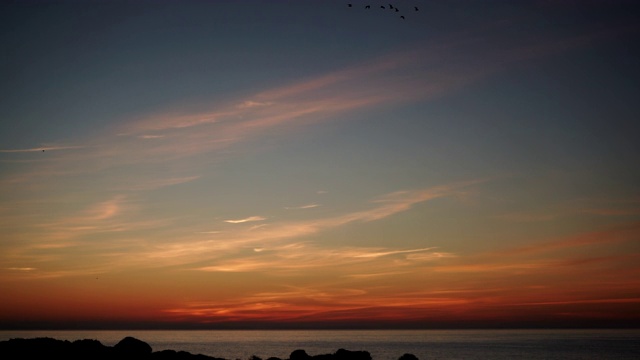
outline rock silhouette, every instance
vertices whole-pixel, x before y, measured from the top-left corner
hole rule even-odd
[[[0,342],[0,359],[52,359],[75,360],[85,359],[100,360],[200,360],[225,360],[225,359],[199,354],[192,354],[186,351],[164,350],[154,352],[148,343],[132,337],[126,337],[112,347],[104,345],[97,340],[86,339],[71,341],[45,337],[28,339],[16,338]],[[287,360],[372,360],[370,353],[366,351],[353,351],[341,349],[332,354],[308,355],[305,350],[299,349],[292,352]],[[404,354],[398,360],[419,360],[413,354]],[[257,355],[248,360],[261,360]],[[282,360],[275,357],[271,357],[266,360]]]
[[[120,354],[125,354],[135,356],[144,357],[149,355],[153,352],[151,346],[144,342],[140,340],[136,339],[132,337],[126,337],[114,346],[115,351]]]
[[[418,360],[418,359],[415,355],[407,353],[403,354],[398,360]]]
[[[343,349],[340,349],[334,354],[333,359],[338,360],[372,360],[370,353],[366,351],[351,351]]]
[[[311,359],[311,356],[307,354],[305,350],[299,349],[298,350],[294,350],[291,354],[290,353],[289,360],[307,360]]]
[[[308,355],[305,350],[299,349],[293,351],[290,355],[288,360],[372,360],[370,353],[366,351],[353,351],[342,349],[337,350],[334,354],[323,354],[312,356]]]
[[[71,342],[67,340],[59,340],[51,338],[35,338],[29,339],[17,338],[4,341],[0,341],[0,359],[46,359],[83,360],[87,359],[98,360],[113,360],[117,359],[128,360],[215,360],[225,360],[200,354],[195,355],[184,351],[165,350],[153,353],[151,346],[140,340],[130,337],[126,337],[112,347],[104,345],[96,340],[83,339]]]

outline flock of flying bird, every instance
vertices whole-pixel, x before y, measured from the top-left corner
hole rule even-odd
[[[392,4],[388,4],[388,6],[381,5],[380,8],[383,9],[387,9],[392,10],[397,13],[398,12],[400,11],[398,7],[393,6]],[[372,7],[369,5],[365,5],[364,7],[365,9],[369,9]],[[419,11],[419,8],[415,6],[414,7],[414,11]],[[400,15],[401,20],[402,19],[406,19],[404,15]],[[353,4],[349,3],[348,6],[349,8],[353,7]]]

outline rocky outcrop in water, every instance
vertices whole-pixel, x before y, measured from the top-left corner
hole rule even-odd
[[[205,360],[226,360],[200,354],[192,354],[184,351],[164,350],[154,352],[149,344],[132,337],[126,337],[113,346],[106,346],[96,340],[87,339],[72,341],[49,338],[35,338],[29,339],[17,338],[4,341],[0,341],[0,359],[6,360],[31,359],[35,360],[40,359],[83,360],[87,359],[98,360]],[[292,352],[287,360],[372,360],[370,353],[366,351],[353,351],[341,349],[332,354],[310,355],[300,349]],[[405,354],[398,360],[419,360],[413,354]],[[248,360],[261,360],[257,355]],[[271,357],[266,360],[283,360],[275,357]]]

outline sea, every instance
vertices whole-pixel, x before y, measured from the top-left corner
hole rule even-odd
[[[586,360],[627,359],[640,360],[640,330],[588,330],[356,330],[289,330],[285,331],[275,330],[196,330],[176,331],[172,330],[134,331],[0,331],[0,341],[15,338],[49,337],[62,340],[95,339],[103,344],[111,347],[128,335],[149,343],[154,352],[167,349],[207,355],[230,360],[248,360],[255,356],[265,360],[271,357],[288,358],[291,352],[297,349],[304,349],[309,355],[330,354],[340,349],[368,351],[374,360],[396,360],[405,353],[413,354],[421,360],[452,360],[456,359],[475,360],[504,360],[523,359],[527,360],[582,359]]]

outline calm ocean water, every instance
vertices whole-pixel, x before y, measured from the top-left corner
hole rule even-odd
[[[414,330],[328,331],[256,331],[0,331],[0,340],[16,338],[50,337],[63,340],[96,339],[105,345],[112,346],[126,336],[132,336],[150,344],[154,351],[167,349],[182,350],[197,354],[203,354],[232,360],[239,359],[246,360],[254,354],[264,359],[274,356],[286,359],[294,349],[305,349],[309,355],[332,353],[341,348],[349,350],[366,350],[370,352],[374,360],[397,360],[403,353],[412,353],[421,360],[442,359],[490,360],[523,359],[549,360],[558,359],[640,359],[640,330]]]

